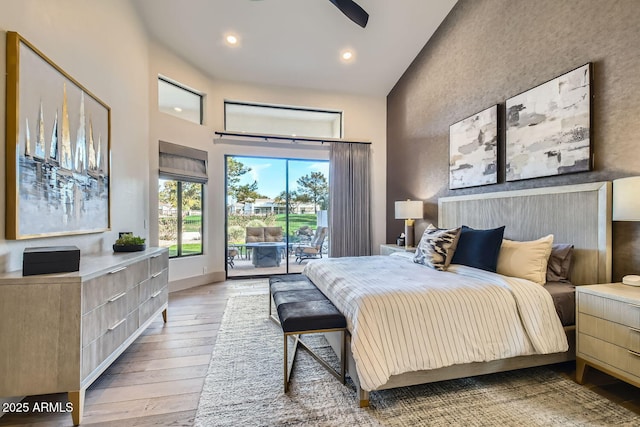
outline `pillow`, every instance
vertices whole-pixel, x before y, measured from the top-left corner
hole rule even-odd
[[[452,259],[461,229],[459,228],[449,230],[445,229],[439,229],[430,224],[424,232],[415,252],[414,262],[425,265],[440,271],[445,271],[448,267]]]
[[[574,246],[570,244],[553,244],[547,267],[546,278],[546,282],[561,282],[570,283],[570,278],[572,263],[572,257]]]
[[[507,276],[516,277],[529,280],[543,286],[546,282],[547,266],[553,243],[553,235],[550,234],[542,238],[532,241],[519,241],[503,240],[501,249],[499,254],[497,268],[497,273]]]
[[[455,252],[451,263],[465,265],[493,272],[496,272],[497,261],[503,237],[505,227],[483,230],[475,230],[469,227],[463,225]]]

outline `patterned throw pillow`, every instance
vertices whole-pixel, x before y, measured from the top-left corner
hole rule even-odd
[[[449,229],[439,229],[430,224],[425,231],[417,247],[414,258],[414,262],[425,265],[440,271],[445,271],[448,267],[451,261],[460,234],[461,228]]]

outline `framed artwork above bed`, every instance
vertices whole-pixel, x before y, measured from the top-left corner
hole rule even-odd
[[[498,121],[497,114],[498,106],[494,105],[450,126],[450,161],[449,165],[450,173],[450,189],[456,189],[497,183],[497,154],[498,132]]]
[[[570,173],[587,171],[591,170],[591,89],[592,69],[591,62],[513,97],[506,101],[507,118],[506,123],[506,181],[511,181]]]

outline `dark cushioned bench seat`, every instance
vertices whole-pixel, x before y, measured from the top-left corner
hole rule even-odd
[[[344,361],[345,357],[346,319],[323,293],[314,286],[305,275],[281,275],[279,276],[271,276],[269,280],[270,297],[269,304],[269,313],[273,320],[281,325],[284,335],[284,390],[288,391],[289,374],[294,364],[298,343],[327,369],[344,383],[345,367]],[[329,332],[340,331],[342,335],[341,370],[340,375],[300,340],[300,335],[311,333]],[[289,335],[294,336],[295,347],[292,363],[288,365],[288,339]],[[278,316],[278,319],[271,315],[271,299],[275,305]]]

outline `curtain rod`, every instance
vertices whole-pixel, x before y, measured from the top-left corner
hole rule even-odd
[[[257,134],[238,132],[230,132],[216,131],[213,133],[221,138],[228,136],[245,138],[262,139],[265,141],[274,140],[282,140],[294,142],[319,142],[323,144],[326,142],[329,143],[343,143],[360,144],[371,145],[371,142],[363,141],[354,141],[330,138],[326,138],[322,139],[318,138],[289,136],[262,134]]]

